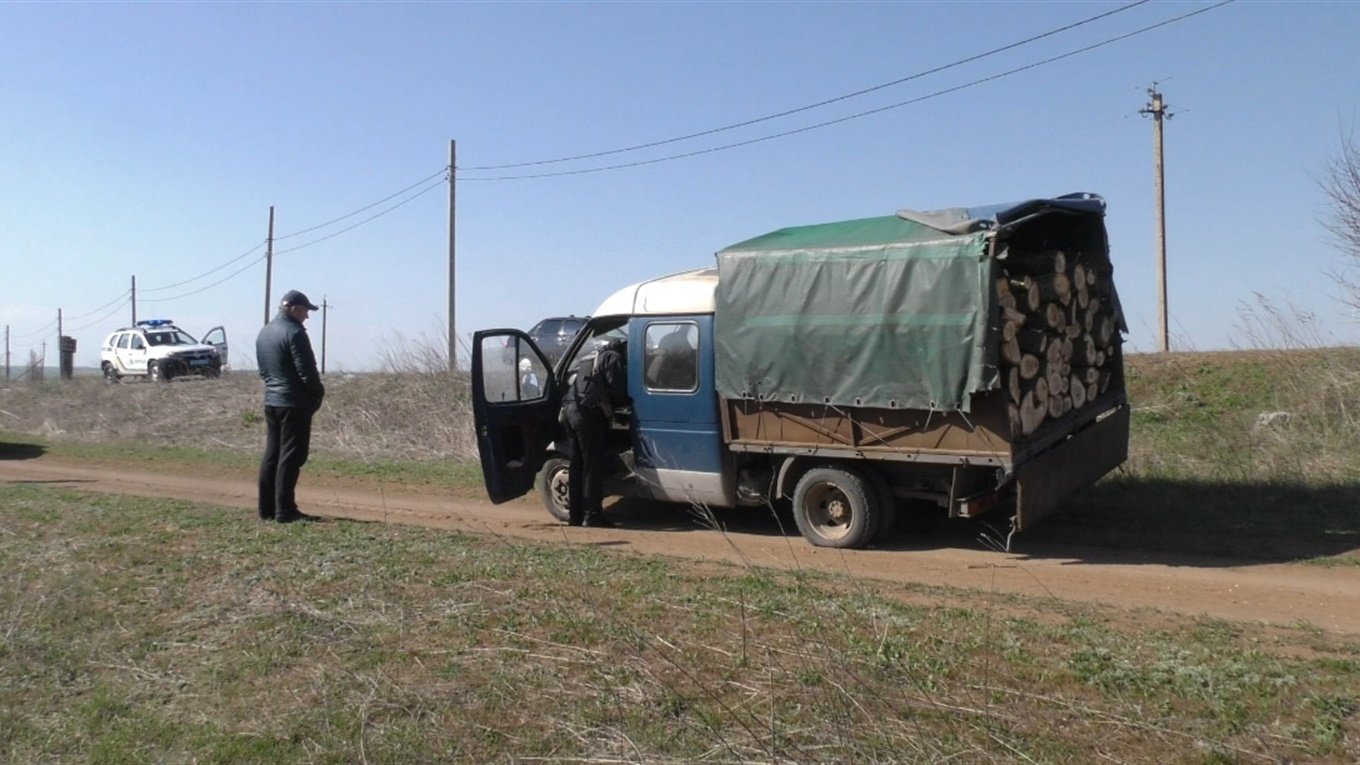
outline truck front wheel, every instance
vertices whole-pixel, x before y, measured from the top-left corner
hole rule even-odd
[[[878,492],[872,483],[853,470],[833,467],[818,467],[810,470],[801,477],[795,489],[793,500],[794,517],[801,534],[814,546],[854,549],[866,546],[873,540],[879,525],[876,518],[879,500]]]
[[[563,458],[550,458],[544,465],[540,471],[538,478],[540,496],[548,512],[558,521],[565,522],[569,521],[569,473],[570,461]]]

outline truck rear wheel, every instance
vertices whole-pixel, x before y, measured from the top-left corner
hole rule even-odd
[[[558,521],[565,522],[569,521],[569,473],[570,461],[563,458],[552,458],[547,460],[539,473],[538,479],[540,496],[550,515]]]
[[[850,469],[831,467],[818,467],[810,470],[800,478],[794,492],[793,507],[795,521],[802,535],[814,546],[851,549],[864,547],[872,542],[879,527],[877,520],[879,493],[874,485],[857,472]]]
[[[870,474],[871,483],[877,493],[878,505],[874,514],[876,526],[873,539],[875,543],[883,543],[892,539],[896,535],[897,512],[897,500],[891,484],[880,474],[875,472]]]

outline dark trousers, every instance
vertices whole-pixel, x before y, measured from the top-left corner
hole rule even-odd
[[[580,525],[584,520],[596,518],[602,513],[603,487],[609,423],[603,412],[595,410],[582,410],[569,402],[565,407],[566,428],[572,450],[569,472],[569,524]]]
[[[265,406],[267,430],[266,444],[259,475],[258,511],[261,518],[287,517],[298,512],[295,496],[295,489],[301,469],[308,459],[312,418],[312,413],[304,408]]]

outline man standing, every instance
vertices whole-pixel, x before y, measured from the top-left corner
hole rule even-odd
[[[569,470],[569,525],[576,526],[611,528],[615,525],[603,516],[603,482],[606,466],[608,439],[613,409],[627,403],[627,382],[623,352],[624,346],[622,338],[609,338],[600,342],[594,358],[587,357],[578,364],[575,381],[565,394],[563,401],[563,415],[572,452]]]
[[[325,393],[311,345],[303,324],[317,307],[301,292],[292,289],[283,296],[278,315],[259,332],[256,344],[257,367],[265,387],[264,402],[267,438],[259,476],[258,512],[261,519],[287,523],[315,518],[299,511],[295,497],[295,489],[301,468],[308,459],[313,415],[320,407]]]

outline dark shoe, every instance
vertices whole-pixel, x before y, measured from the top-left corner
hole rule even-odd
[[[323,520],[317,516],[307,514],[300,512],[284,515],[282,514],[277,516],[276,521],[280,523],[307,522],[318,522]]]
[[[275,520],[275,516],[272,514],[259,514],[258,516],[259,520],[263,521],[267,521],[271,522]]]
[[[578,527],[583,525],[583,518],[569,518],[567,522],[567,526]]]
[[[583,519],[582,526],[593,528],[617,528],[616,524],[602,515],[588,516]]]

